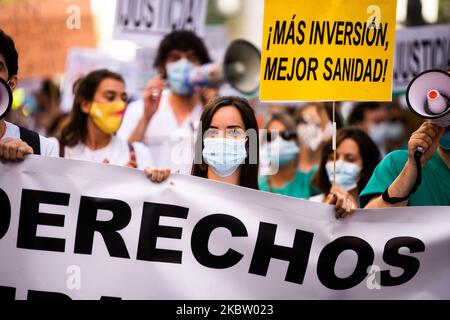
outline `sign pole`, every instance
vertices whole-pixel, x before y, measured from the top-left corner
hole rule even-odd
[[[337,188],[336,187],[336,159],[337,155],[336,146],[336,134],[337,136],[336,127],[337,129],[336,122],[336,110],[335,101],[333,101],[333,140],[332,144],[333,152],[334,156],[333,154],[333,189]]]

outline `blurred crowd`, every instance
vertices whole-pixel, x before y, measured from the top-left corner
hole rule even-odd
[[[431,181],[450,176],[448,152],[442,141],[449,131],[425,123],[407,108],[401,97],[394,97],[393,102],[380,102],[336,103],[334,112],[333,103],[311,102],[291,104],[262,103],[256,98],[237,97],[239,93],[223,96],[221,86],[202,86],[189,84],[184,77],[196,67],[212,62],[201,38],[188,31],[176,31],[167,35],[160,43],[154,64],[159,73],[148,85],[140,100],[129,101],[125,81],[121,75],[108,70],[96,70],[75,82],[73,107],[69,114],[63,113],[60,107],[60,85],[46,78],[36,92],[14,91],[13,109],[6,117],[6,122],[31,130],[49,138],[51,155],[80,160],[93,161],[142,169],[155,182],[163,181],[172,173],[190,174],[246,187],[335,205],[339,218],[348,215],[383,193],[384,204],[410,205],[409,197],[416,181],[415,177],[396,182],[403,172],[415,172],[411,155],[412,143],[432,149],[431,154],[423,156],[426,161],[439,157],[445,164],[438,173],[431,174]],[[450,205],[448,180],[421,187],[425,193],[436,188],[442,196],[435,201],[418,203],[432,205]],[[392,179],[383,180],[387,174],[373,175],[385,159],[384,172],[397,168]],[[337,129],[335,152],[333,146],[334,121]],[[8,60],[8,54],[2,46],[3,59]],[[420,141],[415,142],[411,140],[415,133]],[[46,148],[41,142],[41,153]]]

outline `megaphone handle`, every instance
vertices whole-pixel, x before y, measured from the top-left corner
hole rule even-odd
[[[415,152],[414,154],[414,158],[416,163],[417,173],[416,181],[410,193],[411,194],[415,193],[415,192],[420,185],[422,181],[422,176],[421,172],[422,168],[421,162],[421,158],[425,152],[425,151],[422,147],[418,147]]]
[[[425,152],[425,150],[421,147],[417,147],[415,154],[416,157],[416,154],[417,154],[417,156],[419,156],[423,155]],[[420,153],[420,155],[419,155],[417,153]]]

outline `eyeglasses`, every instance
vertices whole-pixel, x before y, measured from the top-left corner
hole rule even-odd
[[[291,131],[285,130],[286,131],[276,132],[278,131],[267,132],[266,135],[266,141],[269,143],[275,140],[279,136],[283,139],[287,141],[295,139],[297,139],[297,134],[295,131]]]

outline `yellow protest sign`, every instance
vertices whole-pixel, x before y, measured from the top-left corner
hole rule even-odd
[[[392,77],[396,19],[396,0],[265,0],[262,51],[260,99],[264,101],[307,101],[311,100],[332,101],[352,100],[357,101],[390,101],[392,96]]]

